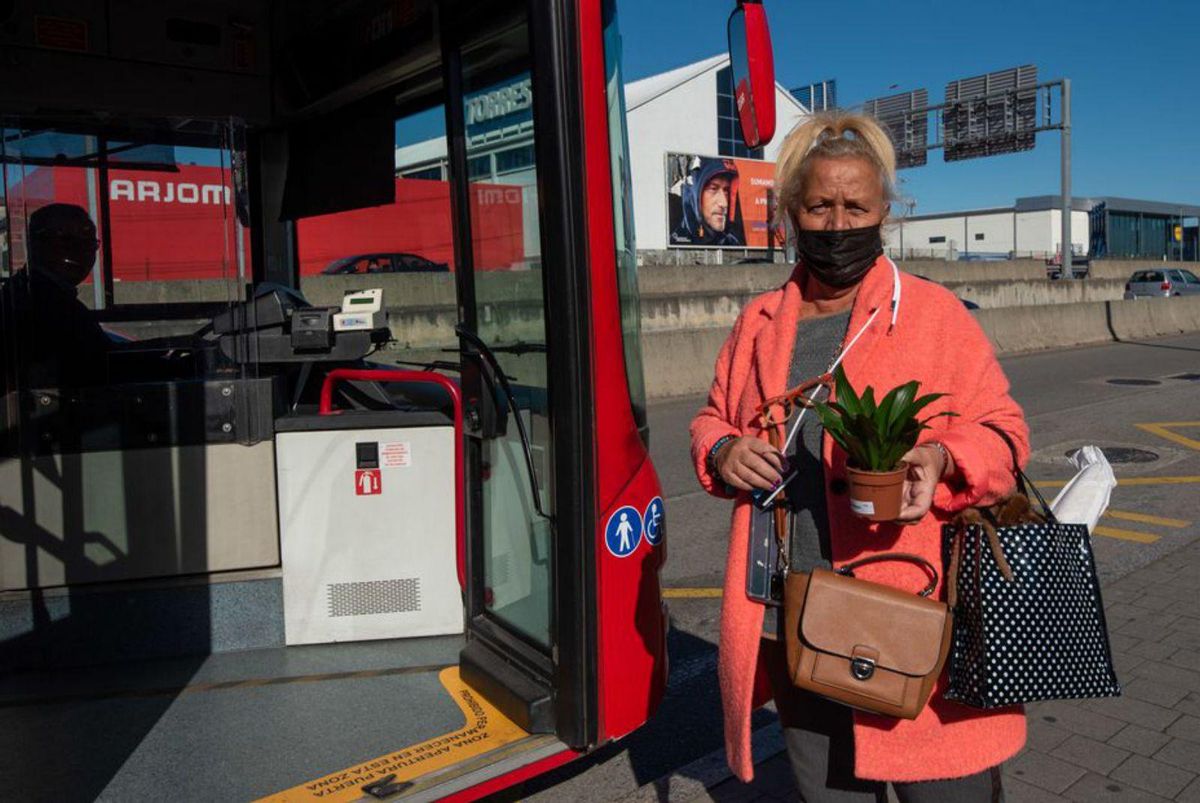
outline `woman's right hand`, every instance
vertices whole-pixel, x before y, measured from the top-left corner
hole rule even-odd
[[[786,462],[784,456],[769,444],[755,437],[742,436],[732,440],[720,449],[714,459],[715,466],[722,479],[731,487],[744,491],[750,491],[755,488],[772,491],[781,481]]]

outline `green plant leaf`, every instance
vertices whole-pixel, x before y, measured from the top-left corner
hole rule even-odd
[[[950,411],[942,411],[921,420],[922,428],[929,428],[926,426],[928,422],[941,417],[959,417],[958,413]]]
[[[890,413],[889,431],[894,433],[904,420],[912,417],[909,408],[919,386],[918,381],[912,381],[894,389],[896,394]]]
[[[814,403],[814,409],[821,421],[825,431],[845,451],[850,452],[849,443],[846,436],[843,413],[840,408],[834,409],[835,405],[829,405],[822,403]]]
[[[907,452],[914,448],[921,432],[929,428],[927,422],[939,417],[957,415],[949,411],[940,412],[920,421],[915,414],[947,394],[935,393],[916,397],[921,383],[912,381],[890,389],[877,404],[875,387],[869,386],[858,396],[840,365],[834,372],[836,400],[813,405],[826,431],[838,446],[846,452],[848,461],[857,468],[869,471],[893,471]]]
[[[834,371],[835,391],[836,401],[842,406],[849,415],[859,415],[861,411],[861,404],[858,396],[845,374],[843,367],[839,365]]]
[[[860,401],[860,405],[862,414],[873,419],[877,410],[877,407],[874,395],[874,387],[868,386],[863,392]]]
[[[913,401],[911,405],[910,417],[914,417],[922,410],[930,404],[948,395],[943,393],[933,393],[921,397]]]
[[[892,423],[892,413],[898,393],[899,388],[893,388],[884,397],[879,406],[877,420],[880,424],[880,429],[887,437],[891,437]]]

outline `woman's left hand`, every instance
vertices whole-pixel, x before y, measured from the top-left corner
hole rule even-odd
[[[948,471],[947,454],[941,447],[930,445],[921,445],[908,452],[903,459],[909,466],[903,489],[903,502],[900,514],[896,521],[900,524],[916,524],[928,513],[931,507],[937,483]]]

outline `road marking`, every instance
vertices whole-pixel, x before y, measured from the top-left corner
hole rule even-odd
[[[664,588],[661,595],[665,598],[720,598],[723,594],[723,588],[718,588],[696,587],[688,588]]]
[[[1188,484],[1200,484],[1200,476],[1168,476],[1166,477],[1117,477],[1118,486],[1142,486]],[[1046,480],[1033,483],[1039,488],[1049,489],[1054,488],[1063,488],[1069,480]]]
[[[1112,538],[1146,544],[1155,543],[1161,537],[1143,532],[1109,527],[1101,525],[1097,525],[1092,531],[1092,534]]]
[[[1159,422],[1134,424],[1138,428],[1149,433],[1194,450],[1200,451],[1200,440],[1190,438],[1173,431],[1172,428],[1200,428],[1200,421],[1192,421],[1190,422]]]
[[[461,681],[457,665],[444,669],[438,679],[462,712],[465,722],[461,728],[448,733],[261,799],[258,803],[306,800],[338,801],[361,800],[364,796],[362,787],[394,774],[393,782],[402,786],[429,773],[461,762],[524,738],[529,735]]]
[[[1105,513],[1105,517],[1161,526],[1177,528],[1187,528],[1192,522],[1177,519],[1161,517],[1138,513],[1115,510],[1110,509]]]

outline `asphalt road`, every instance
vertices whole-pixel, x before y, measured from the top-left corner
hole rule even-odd
[[[1001,361],[1031,426],[1034,451],[1027,473],[1037,482],[1064,481],[1074,473],[1065,455],[1082,445],[1095,444],[1107,450],[1134,449],[1125,456],[1146,462],[1116,462],[1119,452],[1109,451],[1119,481],[1109,512],[1093,542],[1102,579],[1112,580],[1200,538],[1200,334],[1146,342],[1126,343],[1005,358]],[[662,483],[667,508],[669,559],[662,573],[672,616],[669,695],[655,718],[642,729],[584,759],[513,792],[513,796],[539,800],[615,801],[720,747],[722,743],[715,670],[720,599],[713,590],[721,588],[730,503],[704,494],[697,486],[688,455],[688,424],[704,398],[687,397],[650,406],[651,452]],[[773,715],[764,711],[756,725],[769,722]],[[1115,384],[1110,380],[1133,380],[1139,384]]]

